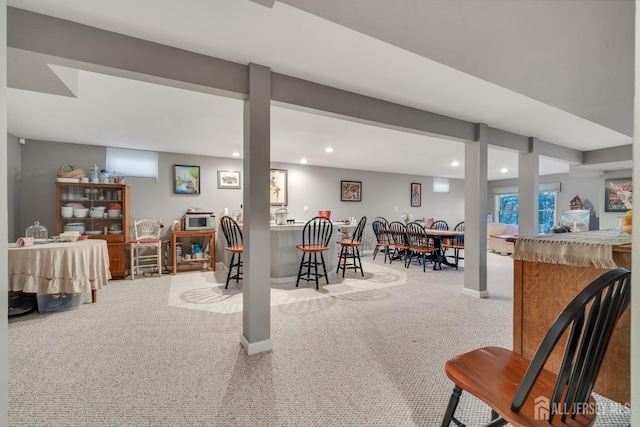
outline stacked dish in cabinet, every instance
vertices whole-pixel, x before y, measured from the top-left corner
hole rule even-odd
[[[76,231],[80,234],[85,234],[90,238],[107,240],[110,259],[110,270],[113,277],[117,279],[126,277],[126,264],[125,247],[129,237],[129,188],[122,184],[111,184],[56,182],[56,236],[63,232]]]

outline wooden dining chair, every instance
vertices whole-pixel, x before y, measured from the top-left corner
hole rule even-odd
[[[429,228],[431,229],[438,230],[449,230],[449,226],[447,222],[443,220],[436,220],[438,221],[434,221]]]
[[[597,404],[591,395],[603,359],[616,324],[630,302],[630,271],[623,268],[618,268],[607,272],[594,280],[571,301],[553,323],[531,360],[507,349],[496,347],[486,347],[463,354],[445,362],[446,375],[455,383],[441,426],[446,427],[452,422],[459,426],[463,424],[453,416],[463,390],[480,399],[492,409],[492,421],[485,426],[502,426],[508,423],[517,426],[591,426],[597,414]],[[545,369],[545,364],[556,347],[563,355],[559,368],[556,373]]]
[[[306,223],[303,229],[302,238],[302,244],[295,247],[303,253],[300,265],[296,285],[297,288],[301,279],[308,281],[315,280],[316,289],[319,289],[319,277],[325,277],[326,283],[329,284],[323,252],[328,251],[328,245],[333,229],[332,223],[328,218],[319,216],[313,218]],[[323,273],[318,271],[318,265],[321,265]],[[318,253],[320,256],[320,262],[318,262]],[[302,273],[305,266],[307,271]]]
[[[363,216],[358,223],[351,238],[349,239],[343,239],[338,242],[341,247],[339,256],[338,265],[336,272],[337,274],[342,268],[342,276],[344,277],[346,268],[352,266],[355,273],[359,269],[363,277],[364,277],[359,248],[362,243],[362,236],[367,219],[367,217]],[[348,261],[350,258],[351,262]]]
[[[448,239],[446,245],[446,249],[452,249],[454,253],[455,266],[457,271],[459,264],[459,260],[465,258],[460,256],[460,251],[464,249],[464,236],[462,237]],[[454,226],[454,231],[459,231],[464,232],[465,226],[465,222],[463,221]]]
[[[227,245],[224,250],[232,254],[228,270],[225,287],[227,290],[230,280],[235,280],[237,284],[242,277],[242,271],[243,237],[242,230],[234,219],[229,216],[223,216],[220,221],[220,223]],[[234,268],[236,269],[236,274],[232,273]]]
[[[378,219],[373,221],[372,226],[376,240],[376,246],[374,250],[373,257],[373,261],[381,247],[385,255],[384,263],[386,263],[389,255],[390,247],[393,243],[393,240],[389,232],[388,223],[386,220],[382,221]]]
[[[413,258],[416,256],[423,266],[423,272],[426,271],[426,264],[428,259],[427,254],[431,254],[435,249],[433,241],[427,234],[426,231],[422,225],[416,222],[411,222],[406,227],[406,233],[409,246],[409,254],[408,258],[405,262],[405,267],[409,267]]]
[[[394,221],[389,224],[389,233],[393,241],[393,243],[391,247],[393,250],[389,257],[389,262],[392,263],[393,259],[401,259],[406,262],[406,258],[408,254],[409,250],[409,245],[407,241],[406,230],[406,225],[399,221]]]

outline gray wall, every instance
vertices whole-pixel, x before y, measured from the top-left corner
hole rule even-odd
[[[288,170],[288,204],[289,218],[305,220],[315,216],[318,210],[332,210],[332,219],[345,219],[350,216],[383,216],[390,220],[399,220],[402,213],[407,212],[418,218],[431,217],[447,221],[451,227],[464,219],[464,180],[450,180],[450,194],[432,193],[432,177],[276,163],[271,167]],[[238,189],[217,189],[217,170],[242,170],[242,160],[161,152],[159,156],[159,180],[128,178],[126,182],[130,187],[131,205],[131,218],[161,218],[167,226],[181,217],[185,210],[193,205],[209,208],[219,217],[225,206],[232,212],[242,206],[242,191]],[[49,229],[50,233],[55,232],[54,211],[54,181],[59,167],[68,164],[88,170],[93,163],[105,168],[106,147],[30,140],[21,146],[15,136],[8,135],[9,215],[9,235],[11,241],[23,234],[25,229],[37,220]],[[577,195],[584,201],[593,202],[601,229],[617,227],[619,213],[605,213],[602,208],[604,199],[604,178],[631,177],[631,171],[616,171],[601,177],[573,177],[566,174],[541,176],[540,183],[561,182],[561,190],[558,197],[558,212],[569,208],[569,201]],[[201,194],[196,196],[172,194],[173,164],[201,166]],[[340,180],[363,181],[362,202],[340,202]],[[422,183],[422,207],[410,208],[410,186],[412,182]],[[489,211],[493,213],[494,201],[490,191],[495,187],[519,185],[516,179],[489,182]]]
[[[21,147],[20,165],[21,163],[19,206],[20,217],[17,222],[16,236],[22,236],[27,228],[37,220],[48,229],[50,235],[55,233],[55,184],[56,175],[60,167],[67,164],[76,167],[83,167],[87,172],[93,163],[100,165],[104,164],[106,151],[104,147],[75,144],[65,144],[28,140]]]
[[[604,196],[605,198],[604,185],[605,179],[620,177],[631,177],[631,171],[626,170],[610,172],[601,177],[585,176],[572,176],[565,174],[540,176],[539,184],[561,182],[561,189],[557,199],[557,213],[556,224],[562,211],[570,209],[570,202],[572,198],[578,195],[584,203],[588,200],[592,203],[595,209],[599,229],[614,229],[618,227],[618,217],[621,213],[616,213],[604,212]],[[494,220],[497,220],[494,198],[492,194],[492,189],[496,187],[518,186],[518,179],[509,179],[489,182],[489,198],[488,203],[489,211],[493,213]]]
[[[415,219],[429,217],[446,220],[452,226],[464,219],[464,180],[450,180],[450,194],[432,193],[432,178],[430,177],[275,163],[271,167],[288,170],[288,202],[289,218],[305,220],[317,215],[317,210],[332,210],[332,219],[346,219],[350,216],[359,217],[366,214],[370,220],[375,216],[383,216],[390,220],[400,220],[400,216],[405,212],[412,214]],[[242,170],[242,160],[160,152],[159,157],[159,180],[127,178],[126,183],[130,188],[131,218],[161,218],[167,227],[181,217],[187,208],[196,204],[213,210],[218,217],[226,206],[231,211],[241,208],[242,200],[242,191],[238,189],[217,189],[217,170]],[[50,234],[55,233],[54,186],[56,174],[60,166],[68,164],[88,170],[94,162],[101,168],[105,167],[106,148],[97,146],[28,140],[21,148],[22,182],[18,205],[22,214],[15,230],[16,236],[23,234],[25,229],[37,220],[49,229]],[[201,166],[201,194],[196,196],[172,194],[173,164]],[[363,181],[362,202],[340,202],[340,180]],[[422,207],[410,208],[410,186],[412,182],[422,183]]]
[[[11,134],[7,134],[7,189],[8,221],[8,242],[15,241],[22,233],[16,233],[15,229],[19,226],[18,221],[20,217],[20,206],[19,202],[21,194],[20,190],[21,186],[21,154],[19,138]]]

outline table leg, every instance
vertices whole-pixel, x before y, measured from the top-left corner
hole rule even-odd
[[[214,272],[215,270],[215,247],[214,238],[214,234],[213,231],[210,235],[209,240],[210,238],[209,248],[211,268]]]
[[[97,290],[92,289],[91,292],[92,299],[92,303],[96,303],[97,299]]]
[[[172,259],[173,273],[171,274],[175,275],[177,271],[177,267],[176,250],[176,236],[177,235],[173,234],[172,239]]]

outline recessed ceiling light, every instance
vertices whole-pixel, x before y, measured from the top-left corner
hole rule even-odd
[[[232,154],[233,157],[239,157],[240,155],[240,153],[236,151],[235,150]]]
[[[307,164],[307,160],[304,158],[303,157],[300,161],[301,164]]]
[[[455,167],[459,166],[459,162],[457,161],[453,161],[451,164],[451,166]]]
[[[502,173],[507,173],[508,171],[509,170],[505,167],[504,167],[499,171]]]
[[[327,147],[325,150],[325,152],[330,153],[334,151],[334,149],[330,147]]]

